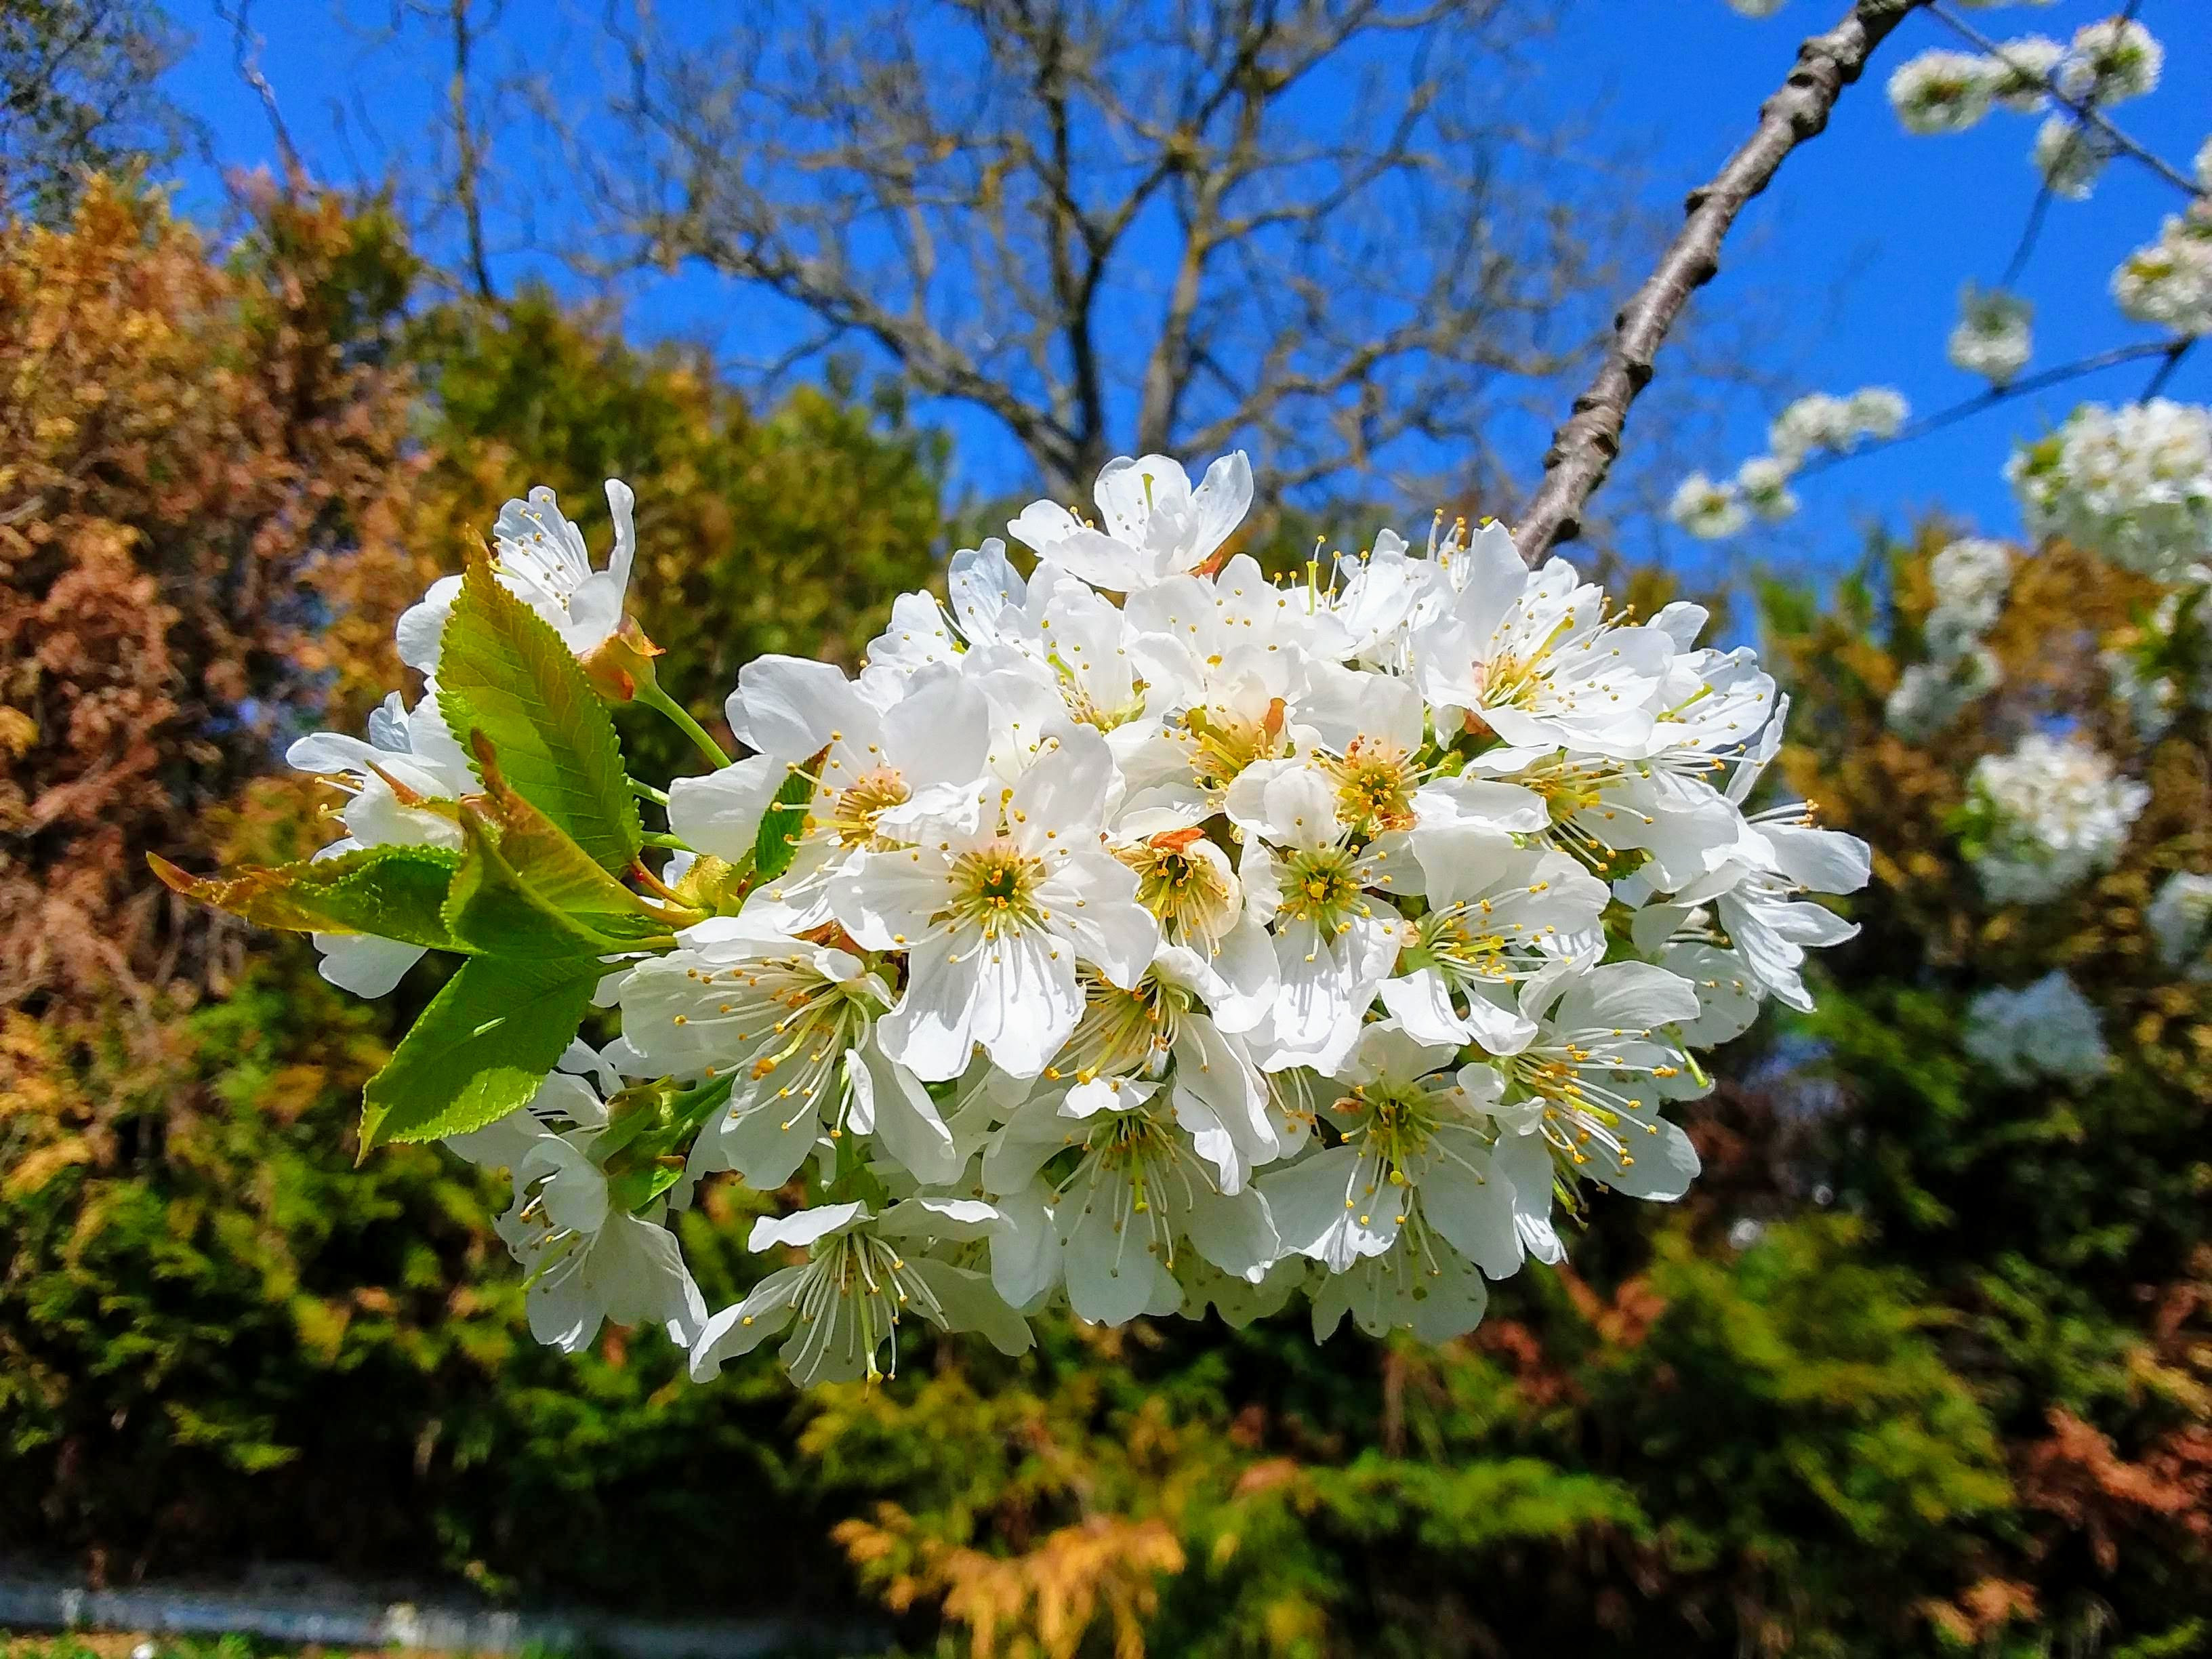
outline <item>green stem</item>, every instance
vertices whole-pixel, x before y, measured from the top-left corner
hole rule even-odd
[[[641,840],[647,846],[676,851],[689,852],[696,850],[679,837],[669,833],[647,831],[641,834]]]
[[[669,797],[666,792],[634,778],[628,778],[627,782],[630,792],[640,799],[664,806],[668,805]]]
[[[685,733],[717,769],[731,765],[731,759],[709,733],[691,715],[656,684],[639,688],[634,700],[659,712]]]

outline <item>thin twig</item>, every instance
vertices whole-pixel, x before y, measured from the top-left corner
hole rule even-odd
[[[1903,426],[1891,437],[1842,452],[1833,452],[1809,459],[1797,470],[1798,477],[1814,475],[1859,457],[1903,444],[1956,423],[2004,403],[2117,366],[2160,355],[2168,360],[2160,375],[2168,373],[2191,342],[2179,340],[2139,343],[2111,349],[2007,383]]]
[[[2020,241],[1998,283],[1999,289],[2010,289],[2023,272],[2038,240],[2056,191],[2046,180],[2039,188],[2034,199]]]
[[[2160,392],[2196,343],[2196,336],[2175,340],[2166,350],[2164,360],[2157,369],[2138,401],[2147,402]]]
[[[279,109],[276,94],[261,66],[261,51],[265,41],[250,25],[251,0],[236,0],[234,10],[218,1],[215,8],[218,19],[233,26],[234,68],[258,99],[277,147],[284,173],[284,185],[288,197],[304,189],[308,174]]]
[[[2050,96],[2081,122],[2097,130],[2118,151],[2136,160],[2194,198],[2205,193],[2196,181],[2120,129],[2090,101],[2070,95],[2059,86],[2055,70],[2040,77]],[[1932,2],[1927,6],[1930,15],[1989,55],[2022,73],[2033,74],[2033,67],[2006,56],[2003,46]]]
[[[1580,535],[1583,511],[1618,454],[1629,407],[1653,374],[1656,354],[1696,289],[1717,274],[1722,242],[1745,204],[1766,186],[1792,150],[1823,131],[1844,88],[1859,78],[1871,54],[1911,12],[1930,0],[1860,0],[1832,30],[1805,40],[1784,85],[1762,104],[1758,128],[1711,181],[1688,197],[1686,222],[1654,270],[1616,318],[1613,337],[1592,383],[1553,439],[1541,483],[1522,516],[1516,544],[1532,568],[1544,560],[1555,544]]]

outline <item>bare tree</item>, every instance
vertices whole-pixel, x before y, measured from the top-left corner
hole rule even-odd
[[[1590,239],[1619,222],[1555,137],[1526,130],[1516,112],[1519,57],[1547,20],[1545,7],[1516,0],[896,0],[856,7],[783,1],[714,40],[670,39],[649,11],[615,28],[628,71],[614,111],[624,143],[575,143],[618,266],[698,261],[797,303],[815,325],[791,361],[857,339],[885,354],[921,394],[970,403],[1003,422],[1054,491],[1072,491],[1118,447],[1208,455],[1240,442],[1255,448],[1262,494],[1453,475],[1462,485],[1511,472],[1483,443],[1486,416],[1569,366],[1601,332],[1603,272]]]
[[[66,215],[84,178],[99,170],[125,170],[172,160],[196,134],[193,125],[157,88],[158,78],[181,56],[186,41],[170,27],[156,6],[137,0],[7,0],[0,5],[0,210],[52,220]]]

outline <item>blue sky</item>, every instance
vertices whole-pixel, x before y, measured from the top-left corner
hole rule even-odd
[[[1914,51],[1960,44],[1931,18],[1914,17],[1892,40],[1867,82],[1848,93],[1829,133],[1798,151],[1739,225],[1718,278],[1693,301],[1695,313],[1723,331],[1738,323],[1758,337],[1758,364],[1786,392],[1893,384],[1922,414],[1969,398],[1980,384],[1945,365],[1942,349],[1964,280],[1993,281],[2008,260],[2036,191],[2027,154],[2035,119],[2000,112],[1966,135],[1915,139],[1902,132],[1881,92],[1887,70]],[[1759,100],[1782,80],[1799,39],[1841,15],[1840,0],[1790,0],[1772,20],[1747,21],[1717,0],[1566,0],[1563,22],[1517,94],[1536,121],[1577,115],[1594,121],[1605,143],[1638,156],[1639,187],[1655,208],[1680,200],[1748,131]],[[2139,364],[2006,405],[1916,443],[1864,456],[1804,484],[1806,511],[1787,526],[1755,531],[1731,550],[1826,569],[1851,556],[1874,525],[1899,526],[1937,506],[1996,534],[2018,525],[2000,470],[2011,441],[2054,424],[2081,397],[2120,400],[2138,395],[2150,372]],[[264,72],[312,167],[346,180],[416,143],[441,98],[444,61],[423,33],[393,45],[361,26],[386,17],[381,7],[302,0],[279,9],[263,2],[251,14]],[[2037,305],[2037,368],[2148,336],[2118,315],[2106,291],[2112,267],[2180,204],[2173,188],[2120,162],[2087,204],[2057,203],[2019,289]],[[2197,0],[2146,0],[2140,15],[2167,48],[2161,88],[2114,112],[2126,130],[2184,167],[2212,127],[2212,8]],[[198,39],[173,89],[209,124],[223,164],[263,164],[274,155],[268,123],[234,70],[230,29],[209,7],[179,0],[173,15]],[[709,276],[690,273],[641,286],[624,297],[632,334],[708,338],[728,352],[789,331],[791,319]],[[556,80],[588,91],[593,74],[590,16],[510,0],[504,26]],[[941,411],[956,436],[959,483],[988,492],[1019,487],[1022,458],[987,420]],[[1778,393],[1726,392],[1707,464],[1718,473],[1760,450]],[[2112,8],[2061,0],[1974,9],[1964,15],[1988,33],[2066,35]],[[524,155],[503,158],[540,206],[539,232],[564,218],[564,177]],[[2212,356],[2198,355],[2169,382],[2168,396],[2212,398]],[[1652,527],[1643,546],[1701,569],[1711,556],[1669,529]],[[219,198],[216,174],[197,167],[185,178],[186,204],[208,210]],[[679,25],[705,26],[721,8],[666,0]],[[498,261],[502,281],[547,265],[541,256],[507,252]],[[1537,465],[1545,434],[1534,422],[1505,436]]]

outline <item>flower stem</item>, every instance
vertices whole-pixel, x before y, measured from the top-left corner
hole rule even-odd
[[[641,834],[641,840],[647,846],[676,851],[690,852],[695,850],[678,836],[668,833],[647,831]]]
[[[634,700],[658,711],[684,732],[718,769],[731,764],[731,759],[708,732],[690,714],[657,685],[639,687]]]
[[[665,807],[670,799],[666,792],[635,778],[628,778],[627,781],[630,793],[641,799]]]

